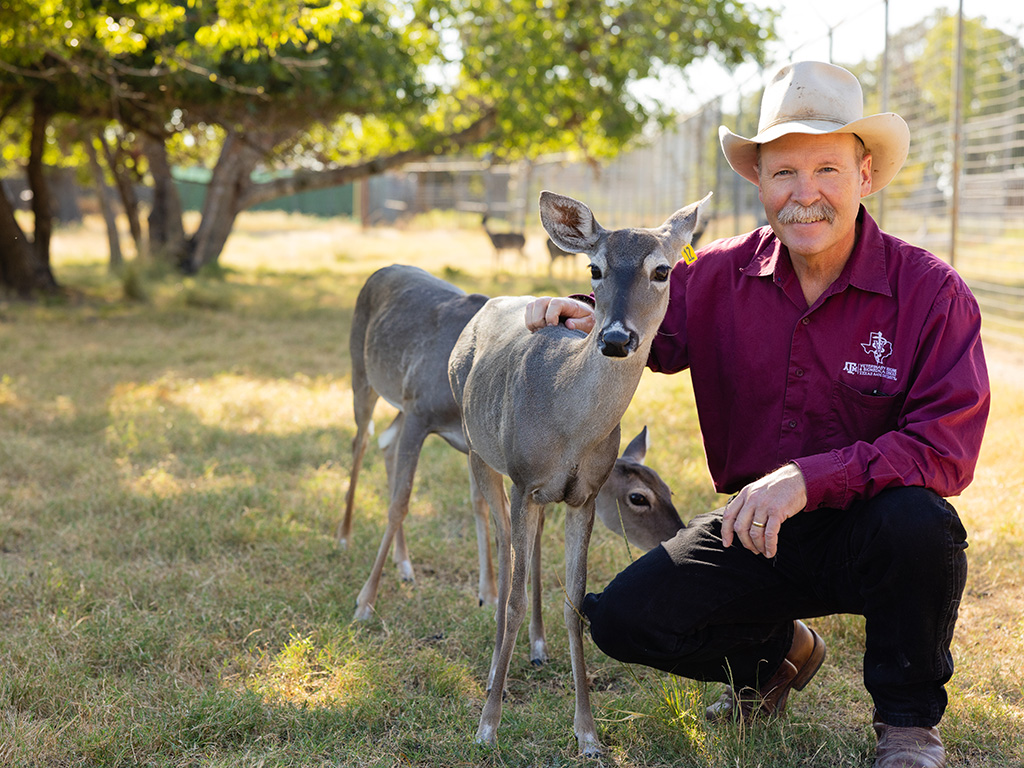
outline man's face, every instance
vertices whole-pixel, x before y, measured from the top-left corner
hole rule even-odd
[[[759,197],[763,204],[770,225],[792,254],[810,260],[837,258],[845,259],[852,250],[856,236],[855,226],[861,198],[871,191],[871,156],[864,154],[855,135],[847,134],[790,134],[763,145],[760,152],[759,179]]]

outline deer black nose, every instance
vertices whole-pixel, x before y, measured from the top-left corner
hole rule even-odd
[[[634,333],[620,326],[603,329],[600,334],[598,342],[599,349],[605,356],[614,357],[626,357],[637,347],[637,339]]]

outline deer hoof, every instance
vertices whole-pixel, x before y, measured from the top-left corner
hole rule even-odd
[[[603,751],[600,743],[596,736],[592,735],[578,736],[579,752],[581,756],[589,758],[597,758],[601,757]]]
[[[487,746],[496,747],[497,745],[497,738],[496,729],[491,726],[480,725],[475,738],[475,743]]]
[[[537,640],[532,644],[531,651],[531,664],[536,667],[542,667],[548,660],[548,656],[546,650],[546,644],[544,640]]]
[[[414,573],[412,565],[409,560],[403,560],[397,564],[400,580],[407,582],[414,582]]]

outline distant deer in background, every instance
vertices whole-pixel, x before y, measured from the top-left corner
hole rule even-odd
[[[580,611],[586,587],[587,557],[598,492],[613,469],[620,437],[620,422],[640,381],[653,339],[668,307],[670,273],[696,226],[701,201],[676,212],[660,228],[607,231],[599,225],[587,205],[565,196],[541,192],[540,219],[551,238],[565,250],[588,253],[595,299],[595,326],[589,334],[558,324],[531,333],[525,326],[525,308],[532,297],[500,297],[489,300],[462,331],[449,362],[449,376],[456,401],[461,409],[473,476],[495,515],[498,538],[498,587],[497,630],[486,699],[476,736],[477,743],[496,744],[505,684],[515,640],[526,611],[527,570],[547,503],[565,502],[565,622],[568,633],[576,698],[574,729],[581,754],[595,757],[602,752],[591,708],[582,640],[583,618]],[[512,480],[511,505],[505,491],[503,474]]]
[[[345,511],[337,531],[337,544],[344,549],[350,540],[357,480],[372,429],[372,415],[379,396],[401,411],[381,437],[389,481],[388,526],[369,577],[358,598],[357,620],[371,617],[384,564],[393,541],[395,561],[402,579],[413,580],[413,570],[403,529],[422,443],[429,434],[438,434],[459,451],[467,453],[460,412],[452,394],[448,378],[448,360],[459,334],[488,298],[478,294],[466,295],[461,289],[413,266],[391,265],[370,275],[357,297],[350,338],[354,410],[356,426],[350,482],[346,495]],[[665,482],[654,471],[642,464],[647,448],[646,427],[627,447],[600,493],[597,509],[606,525],[646,551],[674,535],[682,525]],[[496,592],[486,504],[470,473],[471,499],[475,517],[480,571],[478,594],[480,604],[495,604]],[[532,624],[537,646],[534,661],[546,659],[542,623],[539,616],[540,589],[533,589],[538,608]]]
[[[553,275],[553,271],[555,263],[558,259],[565,259],[568,264],[573,264],[576,257],[575,253],[564,250],[557,245],[548,237],[546,241],[546,246],[550,256],[549,269],[549,277]]]
[[[518,251],[520,258],[525,258],[525,237],[523,233],[509,232],[494,232],[487,227],[487,223],[489,216],[485,213],[482,218],[482,225],[492,244],[495,250],[495,266],[499,264],[501,252],[508,250]]]

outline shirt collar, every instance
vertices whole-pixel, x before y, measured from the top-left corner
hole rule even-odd
[[[851,256],[839,278],[835,282],[828,293],[838,293],[850,285],[859,289],[888,296],[892,295],[886,268],[887,248],[881,231],[862,204],[858,214],[860,233]],[[770,226],[760,228],[753,256],[747,266],[740,271],[745,275],[755,277],[778,277],[783,281],[793,273],[788,250],[775,235]]]

